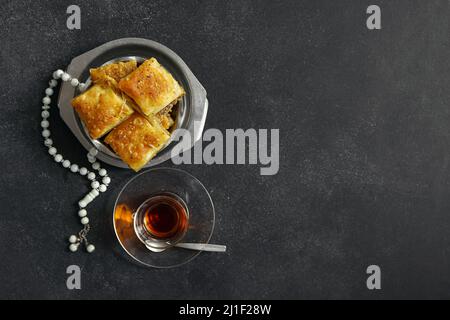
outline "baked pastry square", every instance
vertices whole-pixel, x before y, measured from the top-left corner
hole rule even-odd
[[[108,134],[105,141],[124,162],[133,170],[138,171],[155,156],[166,143],[170,137],[169,133],[165,130],[156,118],[147,118],[137,113],[135,113]]]
[[[98,139],[125,120],[134,112],[131,101],[123,95],[112,88],[108,86],[94,85],[86,91],[73,99],[71,100],[72,105],[85,125],[92,139]]]
[[[90,75],[93,83],[98,84],[108,84],[116,87],[119,81],[126,76],[132,72],[137,69],[137,64],[136,60],[128,60],[130,61],[118,62],[109,64],[101,67],[95,68],[90,69]]]
[[[151,58],[140,65],[137,69],[127,76],[119,81],[118,88],[134,100],[138,106],[140,112],[147,116],[156,114],[170,104],[175,103],[184,95],[185,91],[167,70],[162,66],[158,62],[155,58]]]

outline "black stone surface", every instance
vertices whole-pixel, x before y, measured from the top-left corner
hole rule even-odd
[[[1,97],[0,220],[0,298],[135,298],[146,299],[169,298],[273,298],[277,299],[304,298],[450,298],[450,197],[449,24],[449,1],[375,1],[382,8],[382,31],[369,31],[366,27],[366,9],[371,1],[76,1],[82,12],[82,29],[71,31],[66,28],[66,9],[73,1],[15,1],[2,1],[0,8],[0,93]],[[118,246],[112,230],[107,196],[97,199],[90,209],[94,231],[90,237],[97,247],[95,254],[71,254],[66,250],[67,236],[79,228],[75,204],[88,189],[87,182],[56,165],[47,154],[40,135],[40,101],[52,71],[67,65],[73,57],[105,42],[122,37],[144,37],[166,44],[184,59],[208,91],[210,105],[207,128],[280,128],[280,170],[276,176],[260,176],[258,165],[184,165],[180,167],[197,176],[208,188],[216,205],[217,223],[212,242],[228,244],[227,254],[202,254],[189,264],[170,270],[147,269],[130,263]],[[64,155],[80,164],[86,164],[85,151],[54,111],[50,120],[54,143]],[[382,290],[370,292],[366,287],[366,267],[372,264],[380,265],[382,272]],[[66,267],[72,264],[82,266],[82,290],[66,289]],[[113,191],[133,175],[131,171],[107,167],[113,179]]]

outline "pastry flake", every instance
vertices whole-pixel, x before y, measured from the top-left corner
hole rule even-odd
[[[173,126],[174,122],[173,118],[169,115],[171,114],[162,113],[164,114],[158,114],[157,117],[159,120],[162,126],[167,130],[168,130]]]
[[[124,78],[119,81],[118,88],[134,100],[139,107],[139,111],[148,116],[156,114],[170,104],[175,103],[185,94],[184,90],[167,70],[162,66],[158,62],[155,58],[148,59],[134,71]]]
[[[137,69],[137,64],[136,60],[129,60],[129,61],[113,63],[96,68],[90,69],[90,75],[93,83],[98,84],[107,84],[116,87],[119,81],[126,76],[132,72]]]
[[[105,139],[105,141],[122,160],[133,170],[138,171],[157,154],[170,138],[170,134],[165,130],[157,119],[153,118],[148,119],[137,113],[135,113],[109,133]]]
[[[159,119],[160,122],[165,129],[168,130],[173,126],[175,122],[171,115],[174,104],[170,104],[159,112],[157,113],[156,118]]]
[[[99,85],[94,85],[83,93],[71,100],[72,105],[85,125],[92,139],[98,139],[125,120],[134,112],[130,102],[122,94],[117,92],[111,87]]]

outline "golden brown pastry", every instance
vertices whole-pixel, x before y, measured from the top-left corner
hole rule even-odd
[[[129,61],[113,63],[101,67],[95,68],[90,69],[90,74],[92,81],[96,84],[100,83],[112,85],[112,86],[116,87],[118,82],[123,78],[132,72],[137,69],[137,64],[136,60],[131,60]]]
[[[107,86],[97,85],[93,85],[92,87],[83,93],[71,100],[72,105],[85,125],[92,139],[98,139],[125,120],[134,112],[133,110],[131,101],[121,94],[116,92],[113,88]]]
[[[167,130],[171,128],[174,123],[174,121],[170,114],[162,113],[164,114],[158,114],[157,117],[159,120],[162,126]]]
[[[133,170],[138,171],[149,161],[153,158],[166,143],[170,137],[169,133],[163,128],[158,120],[154,118],[147,118],[137,113],[135,113],[120,125],[112,130],[105,139],[105,141],[123,161],[129,165]]]
[[[168,130],[172,127],[175,122],[171,115],[173,104],[170,104],[159,112],[158,112],[156,116],[159,120],[164,128],[167,130]]]
[[[118,88],[133,99],[139,107],[140,111],[147,116],[156,114],[171,103],[175,102],[185,94],[184,90],[167,70],[159,64],[155,57],[145,61],[145,62],[129,75],[119,81]]]

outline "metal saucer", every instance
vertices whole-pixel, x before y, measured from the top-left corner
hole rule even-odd
[[[175,124],[171,130],[182,128],[187,130],[191,137],[191,147],[201,138],[208,110],[208,101],[206,97],[206,91],[181,58],[168,48],[156,42],[140,38],[123,38],[106,43],[73,59],[67,68],[68,73],[86,84],[90,84],[89,69],[115,62],[135,59],[139,63],[151,57],[155,57],[174,77],[185,89],[186,94],[177,105]],[[73,87],[65,81],[61,86],[58,102],[61,117],[86,150],[96,147],[99,152],[96,158],[111,165],[123,168],[129,168],[111,149],[100,140],[94,140],[90,138],[83,124],[70,103],[71,99],[80,93],[78,89]],[[150,162],[146,164],[145,168],[151,167],[161,163],[171,158],[171,150],[180,140],[180,133],[175,131],[166,145]]]

